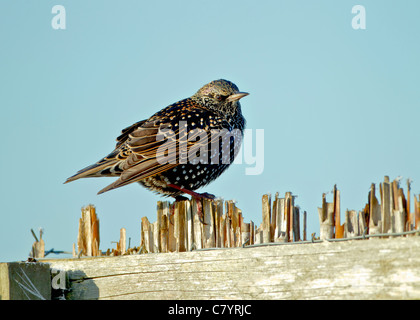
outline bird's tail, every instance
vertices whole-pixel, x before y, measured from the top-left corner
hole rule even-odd
[[[112,177],[119,176],[121,171],[122,171],[119,167],[121,161],[117,159],[111,159],[107,157],[102,159],[96,163],[80,170],[74,175],[68,178],[64,183],[66,183],[77,180],[81,178],[94,177],[105,177],[107,176]]]

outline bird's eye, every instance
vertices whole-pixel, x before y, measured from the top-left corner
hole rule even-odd
[[[229,96],[221,95],[217,95],[219,94],[215,95],[215,98],[219,101],[223,101]]]

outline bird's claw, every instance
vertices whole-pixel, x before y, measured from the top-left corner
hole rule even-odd
[[[206,192],[198,194],[203,198],[210,200],[215,200],[216,198],[216,196],[212,194]]]
[[[216,196],[207,192],[203,193],[198,193],[180,187],[180,186],[172,184],[168,184],[168,186],[178,190],[184,193],[191,195],[192,199],[195,199],[197,206],[197,212],[199,219],[201,223],[207,225],[204,221],[204,214],[202,208],[201,199],[215,200]],[[177,196],[176,198],[175,196],[176,201],[187,200],[185,199],[188,199],[183,196]],[[173,211],[172,216],[174,213],[174,203],[173,206]]]

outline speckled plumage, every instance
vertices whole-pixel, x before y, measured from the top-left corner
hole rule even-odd
[[[119,176],[116,181],[98,192],[99,194],[134,182],[138,182],[147,188],[163,195],[177,197],[184,193],[185,189],[191,191],[195,190],[207,184],[215,179],[227,169],[237,154],[245,125],[245,120],[242,114],[239,99],[247,95],[239,91],[236,85],[226,80],[215,80],[204,86],[189,98],[177,102],[161,110],[146,120],[140,121],[123,130],[117,141],[114,151],[96,163],[81,170],[66,180],[68,182],[87,177]],[[169,162],[162,162],[158,155],[158,150],[164,146],[176,151]],[[224,144],[218,142],[219,150],[211,147],[211,143],[219,139],[215,133],[222,133],[235,136],[233,140],[229,138],[230,143]],[[201,156],[201,161],[190,161],[195,154]],[[166,130],[175,134],[163,137],[162,133]],[[181,140],[185,142],[185,151],[181,147]],[[200,151],[208,149],[208,155],[206,156]],[[227,148],[226,153],[222,152],[223,148]]]

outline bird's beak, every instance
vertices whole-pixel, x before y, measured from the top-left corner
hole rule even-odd
[[[227,99],[228,102],[231,102],[236,101],[248,95],[249,95],[249,93],[243,92],[238,92],[238,93],[230,95]]]

